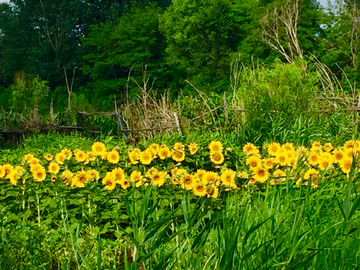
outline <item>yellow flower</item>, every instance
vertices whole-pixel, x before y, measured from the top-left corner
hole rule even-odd
[[[30,165],[30,172],[34,173],[36,171],[40,169],[40,170],[44,169],[45,170],[43,166],[39,164],[35,164],[37,165]]]
[[[105,189],[110,191],[115,189],[116,185],[116,183],[115,179],[112,175],[112,173],[108,172],[104,178],[102,180],[102,184],[105,185]]]
[[[0,165],[0,178],[4,178],[5,174],[5,170],[3,165]]]
[[[340,167],[343,173],[349,174],[350,170],[351,172],[352,164],[353,160],[349,158],[345,158],[343,159],[342,159],[340,163]]]
[[[30,166],[35,165],[41,164],[40,163],[39,159],[35,158],[32,158],[30,162],[29,161]]]
[[[128,181],[124,178],[121,182],[120,180],[120,184],[123,189],[126,189],[131,186],[130,182]]]
[[[54,174],[53,177],[52,175],[50,179],[53,183],[54,182],[58,179],[57,178]]]
[[[330,168],[333,163],[333,158],[331,154],[327,152],[321,153],[318,165],[321,170],[324,170]]]
[[[140,162],[145,165],[149,165],[152,162],[153,158],[153,154],[150,150],[146,150],[140,153]]]
[[[222,152],[223,148],[223,146],[221,142],[219,141],[211,141],[208,147],[209,147],[210,152],[216,153],[218,152]]]
[[[250,143],[246,143],[243,147],[243,152],[248,155],[253,154],[258,154],[259,152],[259,150],[254,144]]]
[[[57,153],[55,156],[55,159],[57,163],[62,165],[63,163],[64,165],[64,161],[66,157],[64,153],[60,152],[61,153]]]
[[[207,195],[206,185],[205,184],[200,182],[201,183],[195,183],[193,187],[193,192],[195,195],[203,197],[203,196]]]
[[[45,154],[44,158],[48,161],[51,161],[53,158],[54,157],[50,154]]]
[[[178,168],[177,169],[176,174],[179,175],[183,175],[187,173],[187,171],[185,169],[181,168],[182,169]]]
[[[185,152],[182,150],[174,150],[172,153],[172,159],[177,162],[182,162],[185,158]]]
[[[108,152],[105,152],[101,154],[101,159],[103,160],[107,160],[107,158]]]
[[[193,188],[194,183],[195,185],[195,180],[194,176],[190,174],[185,174],[187,175],[183,175],[181,179],[181,184],[182,188],[189,190],[192,190]]]
[[[4,174],[3,178],[8,179],[9,179],[9,176],[14,169],[12,165],[8,164],[5,164],[2,166],[5,173]]]
[[[355,145],[355,141],[353,140],[349,140],[345,142],[343,148],[345,150],[351,148],[351,149],[354,148]],[[357,145],[358,145],[358,141],[356,144]]]
[[[300,146],[296,151],[296,156],[302,157],[303,156],[308,152],[307,148],[303,146]]]
[[[90,178],[88,173],[86,171],[82,170],[83,171],[78,171],[75,175],[72,180],[72,186],[76,186],[82,188],[86,185],[85,184],[89,179]]]
[[[317,165],[319,164],[320,156],[318,152],[316,152],[312,151],[312,153],[311,151],[308,157],[308,163],[311,165]]]
[[[159,149],[158,154],[160,159],[163,160],[166,158],[170,157],[171,156],[171,152],[169,148],[165,145],[162,145]]]
[[[344,149],[344,155],[349,158],[352,158],[357,156],[358,155],[357,151],[356,151],[352,148],[346,148],[348,149]]]
[[[217,173],[212,171],[206,171],[204,174],[202,179],[205,184],[215,184],[219,177]]]
[[[61,178],[67,186],[68,185],[71,183],[72,183],[73,173],[71,172],[72,171],[67,170],[63,171],[61,175]]]
[[[207,191],[207,195],[208,199],[209,197],[214,198],[218,198],[219,194],[219,190],[217,186],[213,185],[212,185],[207,189],[206,193]]]
[[[99,156],[103,155],[107,150],[105,144],[101,142],[94,142],[91,148],[92,148],[92,151],[94,155]]]
[[[344,151],[340,149],[337,149],[333,151],[333,154],[334,162],[339,163],[342,161],[345,155]]]
[[[249,175],[246,171],[241,171],[243,172],[239,172],[237,176],[240,178],[246,179],[250,176]]]
[[[53,174],[57,174],[59,172],[60,168],[60,166],[55,162],[51,162],[48,167],[48,171]]]
[[[8,177],[10,181],[11,184],[16,185],[19,178],[18,172],[15,170],[13,170],[9,175]]]
[[[140,171],[134,170],[130,175],[130,181],[133,182],[141,181],[143,177]]]
[[[15,170],[17,171],[19,176],[23,175],[25,171],[25,169],[23,167],[19,166],[15,166]]]
[[[269,183],[271,184],[269,185],[279,185],[283,183],[283,181],[282,180],[274,179],[270,179]]]
[[[107,157],[107,159],[110,163],[115,164],[119,162],[120,157],[118,152],[114,149],[112,151],[108,152]]]
[[[140,156],[140,153],[142,152],[138,151],[140,149],[135,150],[135,149],[133,150],[129,152],[128,151],[128,156],[130,160],[130,163],[134,165],[137,164]]]
[[[289,166],[293,165],[296,159],[297,158],[296,153],[295,151],[288,151],[286,152],[287,156],[287,165]]]
[[[330,143],[325,143],[324,148],[324,149],[326,152],[330,152],[333,148],[332,144]]]
[[[27,162],[29,162],[35,157],[30,153],[29,153],[25,155],[24,158]]]
[[[249,165],[250,169],[253,170],[258,167],[261,166],[261,159],[258,157],[253,155],[251,156],[246,159],[246,164]]]
[[[44,168],[40,169],[39,169],[33,172],[32,175],[35,180],[39,182],[40,182],[44,181],[46,177],[46,173]]]
[[[273,174],[274,176],[278,178],[282,178],[286,176],[286,174],[283,170],[279,169],[278,169],[274,171]]]
[[[265,168],[268,169],[272,169],[274,165],[273,160],[273,158],[266,158],[268,159],[264,159],[263,162]]]
[[[269,154],[273,156],[276,156],[278,152],[281,148],[281,145],[279,143],[275,142],[271,143],[268,147],[268,149],[267,149]]]
[[[181,143],[180,142],[176,142],[173,147],[174,150],[178,150],[183,151],[185,150],[185,146]]]
[[[95,154],[91,151],[90,151],[86,153],[89,161],[95,161],[96,159],[96,155],[93,155]]]
[[[281,148],[286,151],[291,152],[295,152],[295,149],[293,144],[291,143],[286,143],[284,144],[283,144]]]
[[[220,178],[224,186],[230,187],[237,188],[235,181],[235,171],[234,171],[230,169],[227,169],[222,173]]]
[[[257,182],[254,178],[250,178],[247,184],[249,185],[253,185]]]
[[[82,163],[85,165],[89,164],[90,160],[87,154],[86,153],[86,158],[84,162]]]
[[[116,183],[121,184],[125,179],[125,174],[123,169],[119,167],[112,169],[112,174],[115,179]]]
[[[317,170],[313,168],[309,168],[305,173],[303,177],[304,180],[313,179],[318,176],[318,172]]]
[[[157,186],[161,186],[166,182],[164,181],[168,178],[168,174],[164,172],[160,171],[156,171],[158,172],[154,172],[151,177],[151,184]]]
[[[157,173],[157,169],[154,167],[152,167],[148,169],[145,175],[145,176],[150,178],[156,171]]]
[[[142,184],[143,177],[140,171],[134,170],[130,175],[130,181],[135,182],[135,186],[138,187],[140,187]]]
[[[170,170],[170,171],[172,175],[177,175],[177,174],[179,170],[179,168],[177,167],[175,167]]]
[[[322,146],[320,142],[318,141],[314,141],[311,146],[310,151],[318,151],[322,150]]]
[[[190,143],[188,147],[189,149],[190,154],[193,155],[198,151],[199,147],[196,143]]]
[[[285,166],[289,164],[290,163],[289,161],[289,157],[288,152],[281,150],[280,150],[275,157],[274,161],[282,166]]]
[[[89,177],[90,175],[89,181],[99,180],[100,179],[100,175],[98,171],[94,169],[92,169],[88,171]]]
[[[254,169],[254,173],[253,178],[257,181],[261,183],[263,183],[267,181],[269,177],[269,172],[265,169],[261,167],[258,167]]]
[[[72,151],[68,149],[64,148],[66,149],[63,149],[61,152],[66,156],[64,157],[68,160],[70,160],[72,156]]]
[[[199,169],[198,169],[196,173],[194,175],[196,179],[202,181],[203,179],[204,174],[205,176],[206,170],[200,169]]]
[[[223,163],[224,161],[224,155],[220,152],[211,152],[210,154],[210,158],[211,162],[217,165],[219,165]]]
[[[176,185],[180,184],[180,181],[179,176],[175,175],[171,177],[171,180],[174,185]]]
[[[156,155],[158,152],[160,148],[158,144],[157,143],[153,143],[147,148],[150,149],[152,151],[153,155]]]
[[[87,158],[87,156],[85,152],[81,150],[75,150],[74,153],[76,161],[81,162],[85,162]],[[64,156],[65,158],[65,153]]]

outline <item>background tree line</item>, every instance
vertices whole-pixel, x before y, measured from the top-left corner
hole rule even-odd
[[[194,90],[187,82],[208,93],[220,93],[230,90],[230,76],[232,63],[239,58],[244,68],[260,65],[266,67],[278,66],[278,60],[290,64],[299,60],[304,62],[303,68],[308,69],[307,63],[314,57],[330,68],[347,91],[356,90],[359,79],[360,0],[340,0],[326,10],[315,0],[261,0],[257,1],[243,0],[173,0],[135,0],[60,0],[11,0],[9,4],[0,4],[0,104],[4,109],[22,110],[29,102],[45,110],[51,102],[56,110],[63,111],[72,106],[82,109],[108,110],[112,108],[114,95],[119,100],[134,99],[145,83],[154,93],[170,91],[172,98],[176,97],[180,89],[187,94]]]

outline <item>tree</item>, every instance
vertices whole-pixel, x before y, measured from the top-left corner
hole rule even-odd
[[[346,23],[344,24],[348,24],[345,31],[347,30],[347,35],[350,41],[349,47],[350,51],[350,58],[353,66],[355,69],[358,65],[358,54],[360,38],[360,8],[359,1],[355,0],[343,0],[341,10],[342,16],[345,17]]]
[[[267,5],[261,19],[261,35],[263,42],[279,53],[290,63],[294,61],[296,57],[304,58],[304,51],[313,53],[316,51],[318,42],[321,29],[321,12],[320,7],[316,2],[303,0],[298,0],[292,1],[288,0],[275,1]]]
[[[251,18],[246,13],[247,19],[239,20],[233,9],[234,1],[228,0],[201,0],[197,1],[185,0],[174,0],[171,6],[166,10],[161,18],[161,31],[165,34],[167,45],[166,52],[169,65],[176,67],[189,79],[194,83],[202,86],[206,88],[216,88],[215,84],[224,84],[218,88],[223,88],[229,77],[229,70],[232,54],[237,51],[238,44],[247,34],[240,25]]]
[[[292,1],[288,0],[283,4],[274,7],[268,11],[261,21],[262,30],[261,28],[262,39],[265,43],[275,50],[282,54],[289,63],[293,62],[296,56],[303,58],[303,52],[300,45],[298,37],[299,8],[299,0]]]
[[[92,80],[88,85],[87,88],[92,90],[93,98],[97,98],[103,96],[113,96],[114,94],[127,93],[128,88],[129,76],[140,81],[147,65],[148,76],[164,78],[166,74],[161,66],[165,64],[162,60],[163,44],[163,39],[159,32],[158,19],[162,10],[154,3],[142,8],[136,5],[129,6],[129,10],[119,19],[117,23],[109,23],[92,25],[90,33],[82,39],[83,46],[89,49],[89,53],[83,56],[86,62],[82,67],[82,71],[90,76]]]
[[[326,50],[324,54],[320,56],[321,61],[331,68],[331,69],[343,83],[343,86],[346,91],[355,91],[357,83],[360,79],[359,74],[360,70],[358,62],[360,35],[360,27],[359,14],[360,2],[355,0],[337,0],[334,5],[330,5],[326,13],[326,18],[327,20],[324,32],[324,46]]]
[[[125,4],[119,4],[114,0],[57,0],[53,1],[45,0],[11,0],[11,5],[5,5],[1,6],[0,26],[3,37],[3,56],[1,60],[1,66],[4,77],[11,82],[15,73],[19,71],[23,71],[29,74],[38,75],[49,82],[51,89],[65,85],[69,99],[68,104],[69,108],[71,94],[75,87],[86,82],[87,78],[78,69],[82,66],[84,49],[81,44],[80,38],[86,35],[89,31],[89,25],[107,20],[114,21],[119,15]]]

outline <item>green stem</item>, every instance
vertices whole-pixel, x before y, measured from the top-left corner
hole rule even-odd
[[[40,204],[40,199],[38,194],[36,191],[37,205],[38,219],[37,217],[38,221],[38,226],[41,227],[41,219]]]

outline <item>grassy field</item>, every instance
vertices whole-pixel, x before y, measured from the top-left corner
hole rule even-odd
[[[278,138],[252,139],[253,143],[247,143],[248,137],[231,134],[211,134],[189,133],[185,135],[162,135],[135,145],[127,145],[122,141],[112,137],[89,138],[51,134],[31,136],[17,147],[0,150],[0,269],[358,269],[360,264],[360,208],[358,154],[360,150],[360,141],[345,139],[351,132],[338,132],[343,127],[334,121],[338,129],[332,133],[330,127],[320,124],[316,127],[310,124],[296,132],[279,130]]]

